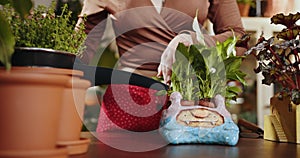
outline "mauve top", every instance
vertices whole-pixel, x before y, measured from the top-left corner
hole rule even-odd
[[[178,33],[190,33],[195,40],[195,34],[192,28],[192,23],[198,9],[198,22],[202,26],[207,18],[212,22],[215,35],[205,35],[205,41],[210,44],[218,41],[222,42],[232,35],[232,29],[238,37],[245,34],[236,2],[236,0],[190,0],[186,1],[180,0],[165,0],[163,7],[160,13],[155,10],[155,8],[150,0],[85,0],[81,15],[87,15],[86,28],[86,32],[89,33],[87,41],[87,49],[82,58],[83,61],[87,63],[91,61],[95,53],[98,45],[106,25],[105,20],[110,13],[114,17],[112,21],[119,53],[120,54],[119,63],[123,67],[128,67],[134,69],[157,71],[161,55],[168,44]],[[239,55],[241,53],[238,48]]]

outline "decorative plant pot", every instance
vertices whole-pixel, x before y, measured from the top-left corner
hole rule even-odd
[[[33,72],[29,72],[31,68],[23,68],[29,71],[15,71],[13,69],[7,73],[5,69],[0,69],[0,125],[3,129],[0,136],[0,157],[67,157],[67,150],[64,148],[56,148],[56,142],[58,134],[57,127],[58,127],[61,110],[61,104],[64,88],[70,77],[60,75],[50,74],[42,74]]]
[[[281,142],[300,143],[300,128],[299,124],[300,118],[300,110],[299,105],[296,105],[292,103],[289,97],[284,97],[280,100],[277,95],[273,97],[272,97],[270,101],[271,101],[271,115],[268,115],[264,116],[264,139],[268,140]]]
[[[182,106],[181,103],[186,103],[181,101],[181,94],[178,92],[173,92],[170,97],[172,103],[168,109],[164,110],[159,130],[162,135],[169,143],[174,144],[196,143],[211,144],[219,144],[228,145],[232,146],[237,144],[239,137],[239,130],[237,126],[233,121],[230,114],[225,107],[225,102],[224,98],[218,95],[215,100],[217,107],[213,108],[197,105],[187,106],[189,105]]]

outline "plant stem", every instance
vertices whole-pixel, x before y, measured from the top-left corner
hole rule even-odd
[[[300,72],[299,68],[299,64],[300,60],[299,57],[298,52],[295,48],[293,51],[293,55],[295,55],[295,61],[296,59],[295,63],[297,63],[296,66],[292,66],[296,68],[296,72]],[[295,76],[295,80],[297,87],[298,90],[300,87],[299,88],[300,80],[300,75],[297,73],[295,73],[296,77]]]
[[[292,78],[288,75],[286,73],[282,73],[280,70],[280,72],[276,72],[276,76],[275,74],[276,78],[282,77],[281,76],[285,78],[287,81],[286,83],[287,83],[288,87],[292,88],[290,89],[295,89],[297,86],[294,82]],[[285,87],[287,87],[286,84],[285,84],[281,84]],[[279,83],[283,83],[283,81],[282,81]]]
[[[270,47],[269,49],[270,51],[279,63],[279,65],[275,62],[276,65],[281,66],[283,66],[282,61],[281,62],[280,57],[279,59],[277,55],[271,47]]]

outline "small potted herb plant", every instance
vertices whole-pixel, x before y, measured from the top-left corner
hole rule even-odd
[[[300,117],[299,115],[300,93],[300,66],[299,68],[300,60],[300,40],[299,42],[300,34],[300,26],[296,23],[300,18],[300,12],[293,14],[285,15],[281,13],[273,16],[271,19],[271,23],[285,26],[285,28],[276,34],[277,35],[266,40],[262,35],[258,40],[257,44],[253,47],[249,49],[246,53],[255,56],[258,62],[258,66],[255,70],[256,73],[262,73],[263,77],[262,83],[266,85],[274,84],[279,88],[277,93],[271,99],[271,110],[272,114],[268,116],[265,116],[265,138],[267,139],[285,142],[295,142],[300,143],[300,129],[297,125]],[[273,130],[277,134],[277,138],[274,138]],[[281,123],[274,125],[276,121]],[[277,133],[278,131],[284,133],[282,134]]]
[[[76,55],[80,55],[84,48],[83,43],[85,39],[86,35],[84,32],[84,28],[83,23],[75,32],[75,25],[74,21],[71,21],[71,12],[65,4],[62,9],[62,13],[59,15],[55,15],[55,2],[50,7],[40,6],[32,10],[31,14],[25,18],[21,18],[18,13],[13,11],[11,7],[3,7],[3,14],[7,19],[15,39],[15,51],[12,57],[12,64],[16,66],[24,66],[28,65],[32,66],[34,64],[37,66],[47,66],[61,68],[72,68]],[[33,60],[29,58],[27,53],[24,57],[23,51],[30,52],[31,56],[34,56],[40,60]],[[46,56],[47,52],[51,52],[49,56]],[[60,60],[64,60],[64,62],[60,62]],[[54,57],[51,56],[55,53]],[[26,50],[31,49],[28,51]],[[43,52],[45,53],[38,53]]]
[[[17,153],[31,157],[35,156],[32,151],[40,151],[43,156],[58,155],[67,157],[67,154],[78,154],[86,151],[88,140],[81,140],[79,135],[81,130],[85,91],[90,85],[89,81],[81,79],[83,72],[75,70],[72,70],[75,59],[84,48],[83,43],[85,39],[84,26],[80,26],[76,32],[74,28],[75,24],[70,20],[71,12],[65,5],[60,15],[54,15],[55,4],[49,7],[42,6],[32,9],[29,6],[30,13],[21,16],[16,8],[21,7],[17,1],[8,1],[9,3],[2,6],[0,12],[1,18],[5,23],[6,34],[11,31],[7,39],[0,38],[2,42],[9,44],[7,45],[1,45],[0,62],[4,65],[0,67],[0,89],[1,93],[0,97],[1,110],[4,114],[1,113],[1,120],[6,120],[0,122],[1,126],[6,127],[6,134],[1,138],[2,142],[0,148],[0,157],[11,156]],[[84,147],[85,149],[74,152],[74,144],[77,147]],[[67,137],[62,136],[62,133],[70,129],[74,131],[67,133]],[[75,120],[75,128],[70,124]],[[31,1],[24,1],[24,7],[28,3]],[[62,146],[67,148],[58,148],[57,145]],[[10,132],[11,129],[18,132]],[[69,125],[66,129],[64,125]],[[72,147],[68,146],[72,143]]]

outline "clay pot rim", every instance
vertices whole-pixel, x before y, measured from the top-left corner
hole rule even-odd
[[[48,158],[53,158],[53,156],[58,156],[56,157],[64,156],[64,154],[67,158],[68,154],[68,150],[64,147],[65,148],[57,148],[45,150],[18,150],[0,151],[0,155],[1,157],[3,156],[8,158],[13,157],[11,158],[20,157],[30,157],[28,156],[35,158],[41,157],[45,158],[50,157]]]
[[[10,71],[8,72],[4,72],[4,73],[0,71],[0,83],[3,84],[12,83],[16,82],[19,84],[26,84],[30,83],[37,84],[49,84],[65,86],[66,83],[68,82],[69,78],[68,76],[65,76],[53,74],[43,74],[37,73],[19,72]],[[7,70],[2,70],[5,71]]]
[[[59,146],[72,145],[79,145],[84,144],[88,144],[92,141],[88,138],[81,138],[77,140],[67,141],[57,141],[57,145]]]
[[[79,140],[69,141],[61,141],[57,142],[57,146],[62,147],[67,147],[69,155],[74,155],[86,153],[88,149],[89,145],[91,141],[89,138],[80,138]]]
[[[24,71],[38,73],[53,74],[62,75],[66,75],[78,77],[82,77],[84,75],[83,71],[71,69],[60,68],[50,67],[46,67],[40,66],[42,67],[36,66],[12,66],[11,70],[9,71]],[[2,69],[0,66],[0,70],[3,69],[5,68],[3,67]]]
[[[213,101],[207,101],[202,99],[200,100],[181,100],[180,103],[182,106],[196,106],[198,105],[207,107],[214,108],[216,107]],[[206,103],[208,104],[205,104]]]
[[[195,100],[181,100],[180,103],[182,106],[193,106],[197,105]]]

